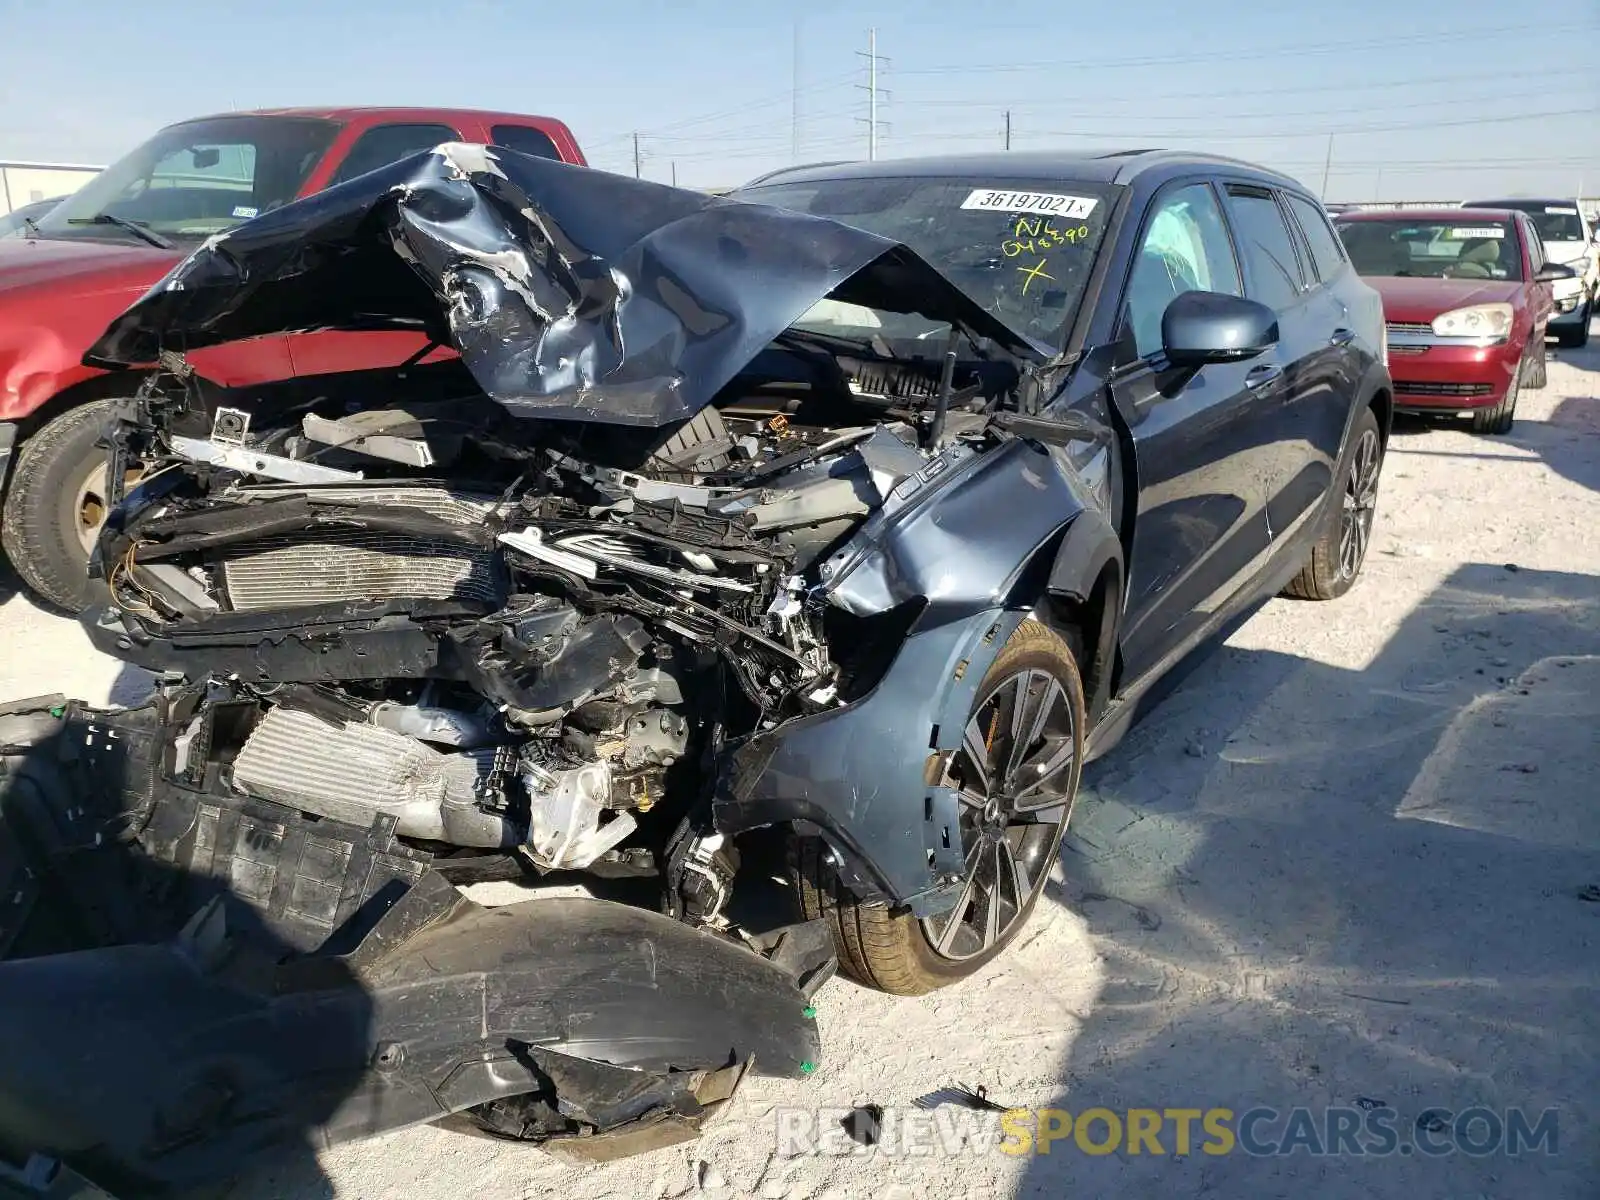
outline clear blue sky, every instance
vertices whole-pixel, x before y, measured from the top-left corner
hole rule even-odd
[[[286,0],[248,5],[171,0],[85,0],[63,8],[27,0],[0,1],[0,157],[107,162],[168,121],[209,111],[294,104],[445,104],[551,113],[568,121],[598,167],[633,171],[632,132],[640,132],[645,175],[690,185],[732,184],[792,160],[797,56],[801,159],[866,156],[866,30],[876,26],[884,90],[880,156],[1001,147],[1005,110],[1011,110],[1014,148],[1181,146],[1218,150],[1278,166],[1320,188],[1329,131],[1336,131],[1327,200],[1420,199],[1503,192],[1600,194],[1600,0],[1541,0],[1528,7],[1485,0],[1403,5],[1381,0],[1151,0],[1128,4],[887,2],[765,0],[515,4],[475,0]]]

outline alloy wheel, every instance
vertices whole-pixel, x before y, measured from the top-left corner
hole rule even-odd
[[[956,790],[960,804],[960,829],[967,871],[959,898],[952,910],[921,922],[928,942],[937,954],[951,960],[969,959],[992,949],[1026,914],[1033,899],[1043,887],[1071,809],[1078,732],[1067,693],[1055,675],[1037,668],[1024,668],[1004,678],[980,701],[967,725],[961,749],[953,755],[941,784]]]
[[[1378,435],[1373,429],[1364,431],[1353,453],[1343,495],[1339,549],[1339,571],[1341,579],[1353,579],[1360,569],[1367,551],[1374,520],[1381,459],[1381,450]]]

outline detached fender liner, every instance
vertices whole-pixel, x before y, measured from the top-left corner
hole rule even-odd
[[[0,963],[0,1156],[20,1163],[33,1153],[51,1155],[111,1189],[185,1187],[231,1176],[249,1156],[298,1138],[322,1147],[424,1123],[476,1106],[532,1094],[562,1109],[627,1126],[654,1115],[677,1092],[678,1118],[706,1078],[751,1064],[757,1073],[797,1076],[811,1069],[821,1051],[805,998],[787,975],[747,950],[657,914],[601,900],[551,898],[490,910],[471,904],[431,873],[416,891],[418,907],[401,900],[350,957],[298,960],[254,987],[209,970],[192,942],[123,946]],[[439,919],[395,948],[386,943],[430,906]],[[724,1074],[711,1098],[732,1089]]]
[[[0,1074],[0,1164],[52,1158],[116,1195],[180,1190],[232,1177],[257,1153],[297,1145],[326,1146],[427,1122],[470,1119],[486,1134],[583,1148],[590,1158],[635,1151],[693,1135],[747,1072],[803,1076],[821,1057],[817,1029],[793,975],[741,945],[646,910],[594,899],[544,899],[489,910],[469,901],[386,828],[362,830],[217,790],[212,780],[187,788],[161,778],[158,730],[184,718],[158,701],[135,710],[101,713],[55,696],[0,706],[0,886],[18,920],[0,925]]]

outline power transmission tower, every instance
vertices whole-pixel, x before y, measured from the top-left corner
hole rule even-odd
[[[888,94],[878,86],[878,64],[889,61],[876,53],[876,29],[869,29],[868,51],[855,53],[867,60],[868,72],[868,83],[864,87],[868,94],[868,116],[865,120],[868,127],[868,160],[875,160],[877,156],[879,132],[882,124],[878,117],[879,102],[881,97],[886,98]]]

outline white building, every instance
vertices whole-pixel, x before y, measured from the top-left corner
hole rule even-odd
[[[35,202],[65,196],[75,191],[101,170],[100,166],[0,160],[0,216],[18,207]]]

